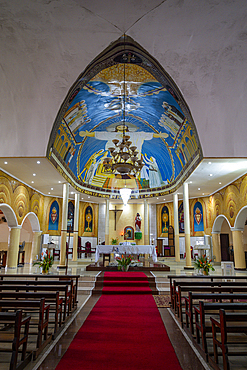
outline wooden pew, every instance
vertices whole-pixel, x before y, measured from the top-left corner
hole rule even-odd
[[[7,285],[1,284],[0,287],[0,292],[3,291],[7,292],[12,291],[21,292],[19,291],[32,292],[30,291],[37,292],[59,292],[59,296],[63,299],[63,321],[66,321],[67,317],[71,313],[72,307],[72,294],[73,293],[69,292],[68,285],[55,285],[57,286],[49,285],[30,285],[28,284],[24,285],[20,285],[13,283],[15,284],[5,284]]]
[[[62,311],[63,299],[59,297],[59,292],[20,292],[11,291],[7,292],[0,292],[0,307],[2,300],[29,300],[39,300],[45,298],[46,304],[50,304],[49,322],[49,326],[53,326],[53,339],[58,333],[58,328],[61,328],[62,324]],[[51,320],[51,316],[50,313],[52,313],[54,317],[54,320]]]
[[[222,300],[227,300],[230,302],[236,302],[236,300],[242,300],[247,302],[247,294],[234,293],[197,293],[189,292],[187,297],[185,297],[185,316],[186,320],[185,320],[187,330],[189,327],[190,334],[193,335],[194,333],[193,311],[193,309],[194,302],[198,302],[197,303],[201,300],[215,302],[222,302]]]
[[[46,275],[40,274],[14,274],[16,275],[10,274],[0,274],[0,281],[8,279],[6,280],[14,279],[12,280],[24,279],[29,280],[40,281],[39,280],[48,282],[50,280],[56,280],[60,281],[69,280],[73,280],[74,286],[74,299],[76,304],[77,302],[78,282],[80,275],[70,275],[50,274]]]
[[[218,347],[221,348],[223,359],[223,369],[228,370],[230,369],[228,356],[246,356],[247,352],[247,344],[246,340],[247,328],[247,311],[240,313],[225,312],[224,308],[219,310],[219,320],[214,319],[216,318],[211,318],[212,326],[213,341],[214,355],[214,360],[209,356],[209,362],[215,369],[220,370],[220,368],[218,365],[218,358],[219,354],[218,351]],[[229,333],[238,333],[245,334],[245,341],[241,342],[232,341],[235,338],[229,337]],[[242,345],[243,351],[237,351],[235,347],[233,353],[229,350],[232,344],[236,345],[237,343]],[[216,332],[217,334],[217,327],[220,331],[220,339],[217,339]]]
[[[172,287],[170,287],[171,297],[172,308],[176,311],[177,309],[176,305],[177,301],[178,290],[178,286],[182,287],[187,286],[187,287],[191,286],[196,287],[207,287],[228,286],[247,286],[247,278],[246,276],[245,281],[230,281],[214,280],[212,281],[208,279],[203,280],[203,278],[199,281],[194,281],[196,280],[188,281],[186,278],[185,281],[178,281],[174,279],[172,282]]]
[[[29,329],[29,325],[31,317],[30,316],[23,318],[22,316],[22,312],[23,311],[19,310],[14,313],[4,312],[0,312],[0,324],[7,325],[14,324],[14,332],[11,339],[10,338],[11,336],[5,331],[0,331],[0,342],[5,344],[3,348],[0,349],[1,352],[11,352],[10,366],[8,370],[23,369],[31,360],[32,353],[27,354],[27,345]],[[19,363],[18,354],[22,345],[20,362]],[[7,343],[11,343],[11,348],[7,348]],[[5,337],[9,337],[6,339]]]
[[[240,292],[247,293],[247,283],[234,284],[219,282],[220,283],[213,282],[215,283],[208,283],[209,285],[206,283],[202,285],[191,286],[182,286],[178,285],[176,292],[175,312],[179,318],[182,326],[183,324],[183,299],[185,302],[185,297],[187,297],[189,292],[189,291],[195,293],[195,292],[200,293],[240,293]]]
[[[47,344],[51,341],[52,337],[48,332],[49,314],[50,305],[45,305],[45,298],[41,298],[40,300],[28,300],[12,299],[8,300],[6,299],[0,300],[0,309],[5,312],[11,310],[17,311],[18,309],[22,309],[22,313],[30,315],[31,319],[29,325],[28,351],[32,349],[33,353],[33,358],[35,359]],[[29,337],[34,336],[36,339],[34,349],[33,344]],[[31,329],[34,328],[34,330]]]
[[[69,287],[69,295],[71,295],[70,302],[70,310],[72,310],[76,308],[75,292],[74,279],[68,280],[28,280],[20,279],[16,280],[12,279],[8,280],[4,280],[0,280],[0,290],[2,285],[35,285],[39,286],[44,285],[60,287],[58,286],[64,286],[68,285]]]
[[[174,299],[175,295],[174,292],[176,291],[175,286],[178,285],[182,286],[183,285],[191,285],[189,284],[195,285],[192,283],[213,282],[221,281],[224,282],[229,282],[229,280],[235,280],[235,282],[247,282],[247,276],[238,276],[210,275],[207,276],[203,275],[168,275],[168,276],[170,283],[170,287],[171,303],[173,310],[174,308]]]
[[[221,308],[227,311],[240,311],[244,310],[247,311],[247,303],[241,302],[232,303],[222,302],[216,302],[212,303],[200,301],[198,306],[194,306],[195,316],[196,338],[196,342],[199,347],[200,345],[200,339],[202,342],[202,349],[205,354],[206,359],[208,359],[207,333],[212,333],[212,329],[210,320],[207,323],[207,317],[210,319],[210,316],[214,315],[215,316],[219,316],[219,312]]]

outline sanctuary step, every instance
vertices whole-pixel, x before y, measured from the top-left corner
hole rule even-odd
[[[94,294],[159,294],[155,282],[155,278],[152,276],[148,276],[144,273],[140,272],[102,272],[97,278],[95,285],[95,287],[92,292]]]

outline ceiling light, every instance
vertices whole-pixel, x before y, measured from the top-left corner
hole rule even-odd
[[[193,181],[188,182],[191,184],[192,182]]]
[[[200,190],[200,188],[197,189]]]
[[[7,160],[6,162],[5,160],[4,164],[8,164]]]
[[[125,77],[126,62],[128,62],[128,58],[125,51],[125,33],[124,36],[124,48],[123,53],[121,57],[123,65],[123,95],[119,96],[122,102],[122,122],[118,126],[119,131],[121,131],[122,137],[120,140],[116,138],[112,140],[113,145],[107,149],[110,153],[110,157],[105,158],[103,162],[103,166],[106,172],[118,173],[122,175],[127,174],[135,175],[140,172],[144,164],[141,159],[140,154],[137,150],[137,148],[130,140],[130,135],[128,135],[128,127],[126,124],[126,100],[128,97],[126,91],[126,75]]]
[[[211,174],[208,176],[213,176],[213,174]]]
[[[221,185],[221,182],[218,183]]]
[[[33,176],[36,176],[35,172],[34,174],[33,172]]]
[[[126,206],[130,197],[131,193],[131,189],[127,188],[126,189],[126,184],[125,187],[121,189],[120,190],[120,195],[122,199],[125,206]]]
[[[58,181],[58,183],[61,183],[61,181]]]
[[[53,188],[50,189],[53,190]]]
[[[47,193],[50,194],[50,192]]]
[[[201,194],[204,195],[204,193]]]
[[[40,164],[40,161],[37,161],[37,164]]]
[[[90,198],[90,196],[87,197]]]
[[[34,181],[31,181],[31,183],[34,183]]]
[[[160,198],[157,197],[156,199],[158,200]]]
[[[82,198],[81,198],[82,200],[84,199]]]
[[[165,202],[165,197],[164,200]]]
[[[211,164],[211,162],[208,162],[208,164]]]

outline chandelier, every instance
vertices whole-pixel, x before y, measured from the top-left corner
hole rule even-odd
[[[122,106],[123,112],[122,110],[123,119],[121,124],[122,130],[122,139],[118,139],[116,138],[112,140],[113,146],[108,148],[110,153],[111,157],[105,158],[103,162],[103,166],[106,171],[110,171],[113,173],[117,173],[122,175],[126,174],[135,176],[138,172],[139,173],[144,165],[139,157],[139,153],[136,146],[131,142],[131,136],[127,133],[129,132],[128,128],[126,124],[126,85],[125,70],[125,66],[128,60],[125,51],[125,34],[124,37],[124,52],[121,59],[124,67],[123,95],[121,98],[123,102]],[[135,57],[133,56],[131,60]]]

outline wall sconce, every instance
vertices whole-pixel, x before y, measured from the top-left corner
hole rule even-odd
[[[124,232],[123,231],[119,234],[122,236],[124,236]]]

